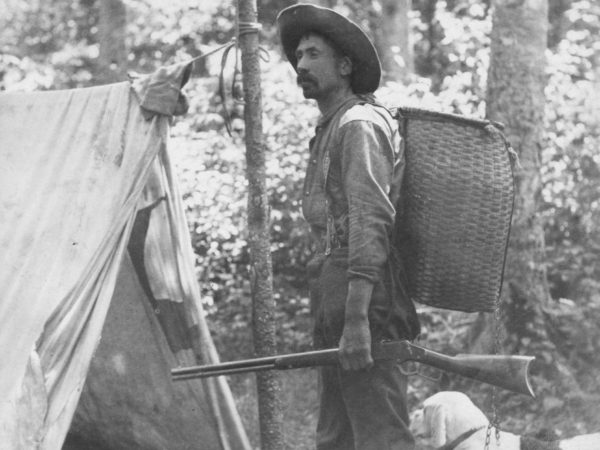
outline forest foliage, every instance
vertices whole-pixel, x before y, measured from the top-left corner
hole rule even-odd
[[[551,0],[547,75],[545,141],[540,151],[543,185],[539,213],[545,225],[548,283],[552,298],[546,310],[562,335],[555,337],[588,393],[599,391],[594,375],[600,361],[600,253],[600,55],[600,4],[585,0]],[[173,123],[171,147],[179,171],[197,263],[197,271],[211,328],[221,352],[227,359],[250,355],[250,304],[245,216],[246,192],[242,107],[235,97],[233,52],[223,69],[220,53],[198,61],[185,91],[190,101],[190,112]],[[260,0],[259,19],[262,24],[261,40],[269,59],[262,62],[264,126],[271,211],[272,248],[279,343],[283,351],[300,351],[310,347],[310,321],[304,267],[312,248],[299,209],[307,144],[318,116],[314,104],[303,99],[295,84],[293,71],[282,58],[274,25],[277,10],[295,2],[288,0]],[[485,110],[485,93],[491,23],[490,3],[473,0],[414,0],[410,17],[416,71],[405,81],[390,81],[377,92],[380,100],[389,105],[415,106],[481,117]],[[0,90],[23,91],[93,86],[98,54],[98,21],[97,0],[28,1],[6,0],[0,10]],[[129,72],[147,73],[162,65],[186,61],[230,41],[235,36],[235,1],[124,0],[128,13]],[[420,309],[427,341],[440,350],[458,351],[467,334],[470,318],[425,308]],[[564,413],[564,399],[545,400],[541,405],[557,423]],[[424,381],[416,381],[411,392],[414,404],[432,388]],[[377,8],[378,0],[349,0],[342,3],[360,10]],[[222,69],[230,88],[224,102],[218,93],[218,77]],[[232,135],[226,132],[225,116],[232,114]],[[586,431],[584,422],[570,422],[575,431]],[[527,428],[525,415],[520,427]]]

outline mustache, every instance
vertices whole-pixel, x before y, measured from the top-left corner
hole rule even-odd
[[[298,85],[305,82],[310,82],[314,84],[317,84],[317,80],[312,76],[309,74],[303,73],[299,73],[297,76],[296,81]]]

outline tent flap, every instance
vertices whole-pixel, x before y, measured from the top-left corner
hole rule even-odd
[[[181,91],[189,79],[191,71],[193,66],[193,62],[187,62],[160,68],[150,75],[136,78],[133,83],[133,88],[140,101],[140,105],[143,111],[144,116],[148,119],[157,114],[171,116],[182,115],[186,113],[189,106],[185,97]]]

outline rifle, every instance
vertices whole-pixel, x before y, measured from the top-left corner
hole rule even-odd
[[[535,358],[528,356],[459,354],[455,356],[448,356],[411,343],[405,339],[374,344],[372,348],[372,356],[374,360],[397,360],[398,362],[413,361],[515,392],[535,397],[528,378],[529,363]],[[171,373],[174,381],[184,380],[242,373],[253,371],[282,370],[338,364],[338,348],[258,358],[215,364],[172,369]]]

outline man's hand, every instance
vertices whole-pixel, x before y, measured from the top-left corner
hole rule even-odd
[[[373,360],[371,354],[371,335],[369,327],[368,318],[363,320],[358,320],[350,322],[346,321],[339,347],[339,352],[340,364],[344,370],[357,370],[370,368],[373,364]]]
[[[357,370],[370,368],[373,364],[373,360],[371,354],[371,336],[368,318],[368,313],[373,287],[372,283],[363,279],[352,279],[349,284],[348,294],[346,302],[346,306],[344,327],[339,346],[339,352],[340,364],[344,370]]]

